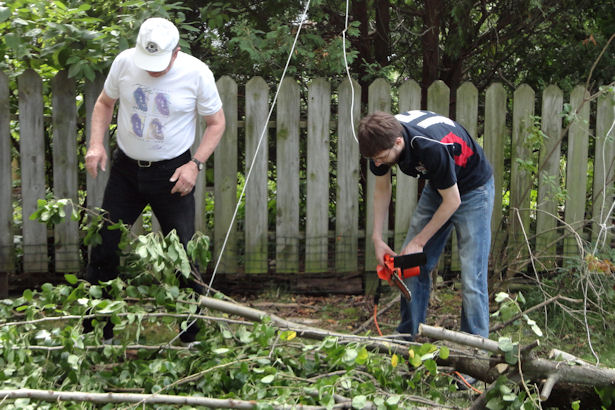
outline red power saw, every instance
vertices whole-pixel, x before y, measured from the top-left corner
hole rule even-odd
[[[384,265],[377,265],[377,274],[380,279],[388,281],[390,285],[398,288],[404,297],[409,301],[411,300],[411,293],[405,284],[403,280],[409,277],[420,275],[420,265],[426,264],[426,258],[424,252],[393,257],[389,254],[384,255]]]

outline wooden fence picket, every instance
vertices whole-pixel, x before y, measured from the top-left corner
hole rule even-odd
[[[0,298],[8,296],[8,272],[13,272],[15,268],[15,260],[13,228],[12,179],[11,145],[10,124],[9,81],[7,75],[0,71],[0,272],[5,273],[0,275]]]
[[[340,272],[354,272],[358,270],[359,204],[359,149],[352,127],[356,130],[360,117],[361,88],[356,81],[346,79],[339,85],[338,94],[337,153],[336,180],[336,211],[335,234],[335,271]],[[354,101],[352,91],[354,87]]]
[[[366,203],[365,240],[365,271],[375,271],[377,266],[377,261],[375,255],[371,236],[373,229],[374,205],[373,199],[375,184],[375,176],[367,169],[367,190],[365,199]],[[368,87],[368,113],[373,113],[377,111],[381,111],[391,113],[391,90],[390,85],[385,79],[377,79]],[[388,224],[388,216],[384,218],[383,235],[383,241],[388,242],[390,234]]]
[[[418,179],[405,174],[397,170],[396,179],[395,217],[394,234],[394,250],[397,252],[401,251],[407,232],[409,228],[412,215],[416,207],[418,199]],[[420,109],[421,97],[421,90],[419,84],[413,80],[408,80],[402,84],[399,90],[399,111],[402,113],[407,111]]]
[[[42,81],[39,75],[32,69],[28,69],[18,78],[19,98],[20,144],[21,170],[22,220],[23,224],[23,268],[25,272],[48,272],[47,239],[47,227],[38,221],[30,220],[30,216],[36,211],[38,199],[45,198],[45,142],[43,120],[43,106]]]
[[[296,273],[299,269],[299,131],[300,109],[300,91],[297,83],[294,79],[286,78],[282,82],[276,108],[277,112],[276,122],[277,126],[276,133],[277,142],[276,147],[277,203],[276,216],[276,271],[280,273]]]
[[[466,82],[459,87],[456,96],[456,121],[464,127],[468,133],[480,143],[479,135],[477,133],[478,123],[478,90],[472,83]],[[451,240],[451,255],[450,270],[457,271],[461,269],[457,238],[453,233]]]
[[[226,247],[218,268],[219,272],[236,272],[237,266],[236,221],[231,224],[232,219],[237,203],[237,173],[238,137],[237,96],[238,90],[236,82],[228,76],[223,76],[216,82],[225,112],[226,128],[223,136],[214,154],[214,243],[215,257],[217,261],[226,238]]]
[[[501,83],[495,83],[487,88],[485,98],[485,111],[483,145],[485,153],[493,168],[494,182],[494,204],[500,204],[502,203],[504,176],[505,171],[504,164],[504,157],[506,142],[509,136],[506,126],[507,100],[507,94],[505,89]],[[501,271],[503,267],[503,260],[502,256],[505,236],[502,207],[495,205],[493,211],[491,220],[492,242],[491,252],[493,261],[491,269],[497,272]]]
[[[534,124],[534,112],[535,92],[527,84],[523,84],[514,92],[513,111],[513,124],[512,143],[510,204],[509,219],[509,262],[520,261],[513,266],[509,266],[508,274],[513,274],[521,269],[526,263],[528,254],[525,239],[529,231],[530,215],[530,193],[532,181],[530,173],[520,162],[532,160],[532,151],[529,145],[528,134],[532,132]]]
[[[556,253],[556,243],[558,235],[557,229],[557,213],[558,203],[556,197],[557,192],[560,188],[560,160],[562,127],[561,114],[563,107],[563,92],[557,87],[552,85],[543,90],[542,105],[542,122],[541,129],[545,137],[540,151],[536,223],[536,245],[535,254],[544,266],[553,267],[554,257]]]
[[[593,206],[592,212],[593,218],[592,237],[592,241],[596,241],[600,236],[600,240],[604,240],[606,231],[602,230],[608,228],[608,222],[613,219],[613,206],[615,187],[615,130],[613,126],[615,122],[615,92],[610,92],[602,95],[598,98],[596,118],[596,146],[594,160],[594,173],[592,202]]]
[[[73,80],[69,79],[66,71],[60,71],[55,77],[52,82],[53,146],[53,190],[55,198],[68,198],[78,205],[78,195],[77,132],[76,86]],[[67,217],[64,222],[55,226],[54,231],[55,269],[62,272],[77,272],[81,269],[79,246],[80,239],[78,222],[69,217],[73,208],[69,206],[66,210]]]
[[[330,152],[329,143],[330,121],[330,108],[331,94],[329,81],[319,77],[311,83],[308,90],[308,118],[307,141],[307,174],[306,220],[310,222],[305,227],[306,234],[305,247],[305,272],[327,272],[328,268],[329,188],[329,158]]]
[[[449,118],[450,102],[450,89],[443,81],[437,80],[428,88],[427,97],[427,110],[431,111]],[[443,252],[440,257],[438,264],[438,268],[441,272],[447,266],[451,255]],[[452,249],[456,248],[455,232],[453,229],[449,244],[452,240]]]
[[[269,90],[268,86],[262,77],[254,77],[246,83],[245,121],[246,155],[246,177],[252,166],[250,177],[246,187],[245,204],[245,273],[266,273],[268,268],[267,248],[268,238],[268,140],[269,133],[268,124],[266,124],[269,107]]]
[[[91,209],[102,206],[104,192],[109,176],[109,172],[111,164],[112,154],[110,150],[110,142],[109,133],[107,132],[104,139],[104,146],[108,155],[108,159],[105,172],[100,169],[96,178],[91,177],[88,172],[86,173],[87,207]],[[102,75],[97,75],[94,81],[85,83],[84,88],[84,100],[86,116],[85,126],[88,146],[91,136],[91,124],[93,109],[97,99],[103,88],[105,77]]]
[[[566,170],[566,183],[567,197],[565,205],[564,221],[572,227],[582,240],[586,239],[583,233],[585,217],[585,209],[587,189],[589,129],[589,113],[590,103],[587,99],[588,93],[583,86],[578,86],[573,89],[570,98],[571,111],[576,114],[573,120],[568,133],[568,158]],[[578,239],[568,232],[564,242],[564,257],[579,254]]]

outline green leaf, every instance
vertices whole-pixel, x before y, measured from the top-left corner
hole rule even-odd
[[[442,346],[440,349],[439,357],[444,360],[448,359],[450,352],[449,348],[445,346]]]
[[[367,397],[364,395],[359,395],[352,398],[352,407],[355,409],[361,409],[365,407],[367,403]]]
[[[78,370],[80,366],[81,360],[77,355],[71,354],[70,354],[67,359],[67,362],[73,370]]]
[[[500,292],[496,295],[495,300],[498,303],[500,303],[509,298],[509,296],[507,293],[503,292]]]
[[[9,8],[5,7],[0,7],[0,22],[3,22],[9,19],[12,14],[11,10]]]
[[[355,359],[356,363],[360,365],[364,365],[367,361],[369,357],[369,353],[365,347],[363,347],[359,350],[357,358]]]
[[[78,281],[78,279],[76,275],[72,274],[65,274],[65,278],[68,283],[72,285],[76,284]]]
[[[91,286],[89,292],[92,297],[98,299],[102,298],[102,290],[100,286],[93,285],[95,286]]]
[[[389,406],[396,406],[399,402],[401,398],[399,395],[391,395],[391,396],[387,398],[386,403]]]
[[[435,361],[436,360],[430,359],[428,361],[427,359],[424,363],[425,368],[430,372],[430,374],[434,376],[437,375],[437,365]]]
[[[275,379],[275,375],[270,374],[260,379],[261,383],[268,384],[272,383]]]
[[[356,349],[352,348],[346,348],[346,349],[342,358],[342,361],[347,364],[354,364],[355,360],[358,356],[358,352]]]
[[[509,337],[500,337],[498,344],[499,349],[504,352],[511,352],[514,347],[514,345],[512,341]]]

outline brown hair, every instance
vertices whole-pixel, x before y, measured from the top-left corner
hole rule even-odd
[[[393,115],[383,112],[377,111],[365,117],[360,121],[358,131],[359,148],[362,156],[367,158],[371,158],[385,150],[392,148],[395,142],[396,138],[402,136],[402,127],[398,120]]]

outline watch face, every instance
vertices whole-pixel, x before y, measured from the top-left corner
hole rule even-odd
[[[197,168],[200,172],[203,168],[203,164],[195,158],[193,158],[192,160],[197,166]]]

